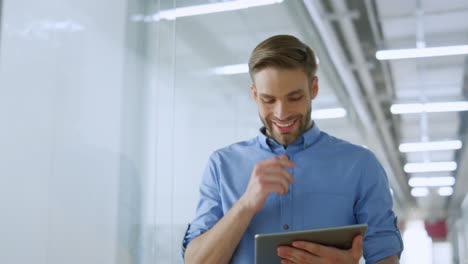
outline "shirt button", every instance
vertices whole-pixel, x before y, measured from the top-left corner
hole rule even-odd
[[[285,224],[284,226],[283,224],[283,229],[286,230],[287,230],[289,229],[289,225]]]

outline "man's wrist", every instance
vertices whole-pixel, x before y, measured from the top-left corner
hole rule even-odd
[[[399,257],[396,255],[392,255],[392,256],[385,258],[376,262],[376,264],[397,264],[401,263],[399,261]]]
[[[257,210],[253,207],[251,202],[246,199],[245,196],[242,196],[236,203],[235,205],[238,209],[239,213],[243,215],[248,217],[252,217],[256,214]]]

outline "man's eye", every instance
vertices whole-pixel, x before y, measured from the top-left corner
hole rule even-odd
[[[294,98],[290,98],[291,101],[298,101],[302,99],[302,96]]]
[[[270,104],[274,103],[274,100],[268,100],[262,99],[263,103]]]

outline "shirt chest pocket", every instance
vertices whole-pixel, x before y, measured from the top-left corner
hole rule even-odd
[[[301,194],[302,207],[302,211],[298,214],[302,216],[302,223],[303,229],[309,229],[322,228],[354,224],[356,223],[353,207],[354,203],[352,198],[342,194],[311,192]]]

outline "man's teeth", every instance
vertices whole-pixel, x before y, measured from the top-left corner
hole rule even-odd
[[[291,126],[294,122],[295,121],[285,124],[275,123],[277,126],[282,127],[287,127]]]

